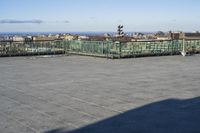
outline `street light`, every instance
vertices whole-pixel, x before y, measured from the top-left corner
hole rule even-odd
[[[118,32],[118,37],[123,37],[124,35],[123,28],[125,27],[123,25],[119,25],[118,27],[117,34]]]

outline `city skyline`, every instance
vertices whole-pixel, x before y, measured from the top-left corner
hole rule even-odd
[[[167,31],[171,30],[176,31],[191,31],[200,30],[200,18],[198,6],[200,5],[200,1],[190,0],[175,0],[171,1],[149,0],[143,0],[139,1],[133,0],[91,0],[46,0],[1,0],[0,3],[1,6],[0,10],[1,14],[0,19],[0,32],[86,32],[90,31],[95,32],[104,32],[102,31],[112,32],[116,30],[116,26],[119,24],[125,25],[125,31],[136,31],[149,32],[161,30],[163,31]]]

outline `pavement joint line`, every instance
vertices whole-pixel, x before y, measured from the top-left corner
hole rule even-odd
[[[83,102],[81,103],[86,103],[90,105],[92,105],[98,107],[104,108],[104,109],[118,113],[120,113],[120,114],[124,112],[122,111],[116,110],[109,108],[105,106],[99,105],[95,103],[84,100],[68,94],[66,93],[63,94],[61,91],[60,94],[66,96],[67,94],[67,96],[77,100],[78,101]],[[48,101],[42,98],[43,97],[38,97],[28,94],[27,94],[23,91],[15,88],[15,90],[17,90],[27,95],[29,95],[34,97],[39,98],[42,100]],[[82,113],[86,114],[91,115],[89,116],[96,118],[94,119],[99,119],[90,114],[84,112]],[[79,112],[83,112],[82,111],[79,111],[75,109],[71,108],[71,109]],[[59,105],[61,104],[56,103],[51,101],[50,103],[53,103]],[[70,107],[63,105],[62,105],[60,106],[64,106],[68,108]],[[49,89],[52,91],[53,90],[54,92],[54,89]],[[43,90],[45,89],[41,89],[39,90]],[[57,89],[56,91],[58,91]]]
[[[95,103],[81,99],[74,96],[70,95],[67,93],[62,94],[64,93],[58,90],[55,91],[59,91],[60,93],[59,94],[64,96],[65,97],[69,97],[74,99],[83,103],[87,103],[87,104],[102,108],[106,110],[107,110],[121,114],[125,112],[124,111],[116,110],[109,108],[105,106],[99,105]],[[159,96],[156,98],[160,98],[164,96]],[[126,102],[125,100],[118,100],[121,101]],[[127,101],[129,104],[130,103],[135,103],[133,102],[129,102]],[[54,91],[54,89],[49,89],[52,91]],[[44,90],[46,89],[42,89],[40,90]],[[22,92],[26,94],[26,93],[22,91]],[[36,96],[30,95],[34,97]],[[95,119],[99,119],[97,118],[95,117]],[[42,98],[41,98],[41,99],[45,100]],[[151,99],[153,98],[148,98]],[[65,106],[64,104],[63,106]]]
[[[90,105],[92,105],[98,107],[104,108],[104,109],[118,113],[123,113],[123,111],[116,110],[109,108],[105,106],[99,105],[95,103],[84,100],[76,97],[68,94],[69,93],[64,93],[63,95],[63,92],[61,92],[58,90],[55,91],[59,91],[61,95],[62,95],[66,97],[66,95],[69,97],[70,97],[77,100],[78,101],[83,102],[81,103],[86,103]],[[54,91],[54,89],[49,89],[52,90]],[[45,89],[40,89],[43,90]],[[65,94],[65,95],[64,95],[64,94]]]
[[[44,101],[48,103],[53,103],[51,104],[57,105],[61,107],[64,107],[73,111],[75,111],[81,114],[88,115],[86,116],[96,119],[97,120],[99,119],[95,116],[85,112],[81,111],[78,110],[65,105],[59,104],[55,102],[51,101],[49,101],[45,99],[42,97],[37,97],[33,95],[25,93],[24,91],[17,89],[12,89],[18,91],[26,95],[28,95],[36,98],[37,99],[43,100]],[[91,121],[89,121],[85,120],[81,120],[87,123]]]
[[[97,106],[97,107],[101,107],[108,110],[120,113],[121,112],[122,114],[122,111],[118,110],[119,111],[111,109],[105,106],[99,105],[95,103],[84,100],[73,96],[69,95],[66,93],[62,94],[64,93],[59,90],[55,90],[61,92],[62,93],[58,93],[66,97],[67,96],[71,98],[72,97],[74,99],[78,100],[78,101],[86,103]],[[134,103],[135,102],[124,100],[119,99],[121,98],[118,99],[114,98],[111,100],[114,100],[120,102],[124,102],[128,103],[126,102],[130,103]],[[54,89],[48,89],[53,91],[54,91]],[[45,87],[44,89],[40,89],[42,90],[46,90]],[[94,96],[98,96],[100,95],[96,95]],[[163,96],[160,96],[157,98],[161,97]],[[150,97],[149,99],[151,99]],[[67,95],[64,95],[65,94]]]
[[[114,110],[105,106],[99,105],[95,103],[84,100],[76,97],[68,94],[69,93],[64,93],[60,91],[61,93],[59,94],[66,96],[71,97],[80,101],[83,102],[93,105],[104,108],[105,109],[116,112],[121,113],[123,113],[123,111],[118,110]],[[116,98],[111,99],[119,102],[131,103],[135,103],[133,101],[123,100],[119,98],[120,99]],[[158,96],[155,98],[159,98],[164,96]],[[154,99],[152,98],[146,98],[149,99]],[[95,95],[96,97],[100,95]],[[53,90],[55,89],[50,89]],[[60,90],[55,90],[58,91]],[[140,98],[139,96],[138,98]],[[65,94],[67,95],[64,95]]]
[[[73,96],[71,97],[73,98],[84,103],[88,103],[87,104],[99,107],[103,108],[107,110],[113,111],[118,113],[122,113],[124,112],[112,109],[109,108],[101,105],[99,105],[95,103],[84,100]]]
[[[123,100],[120,98],[115,99],[117,98],[113,99],[114,100],[121,102],[130,102],[126,100]],[[130,88],[127,89],[125,88],[119,90],[125,92],[130,91]],[[55,90],[58,91],[60,92],[60,90]],[[55,89],[51,89],[49,90],[53,90]],[[94,95],[97,96],[99,95]],[[33,87],[35,87],[34,85]],[[40,84],[40,86],[41,86],[41,85]],[[114,90],[113,89],[113,91],[114,91]],[[127,91],[124,91],[125,90]],[[62,94],[62,93],[61,92],[61,94]],[[66,93],[65,92],[65,94],[66,94]]]
[[[119,90],[125,92],[130,91],[130,88],[123,88]],[[37,84],[37,86],[45,87],[44,86],[44,85],[40,83],[41,84]],[[121,101],[119,100],[124,101],[126,102],[126,100],[123,100],[119,98],[118,98],[116,99],[115,100]],[[35,85],[31,85],[34,87],[35,87]],[[53,90],[55,89],[50,89]],[[57,91],[59,91],[58,89]],[[98,96],[97,94],[96,96]],[[49,89],[49,88],[48,87],[48,89]],[[127,91],[124,91],[125,90]]]
[[[123,111],[116,110],[109,108],[105,106],[99,105],[93,102],[87,101],[80,98],[75,97],[75,96],[70,95],[67,93],[62,94],[64,93],[62,92],[59,93],[59,94],[64,96],[65,97],[73,98],[74,99],[83,103],[87,103],[87,104],[102,108],[106,110],[107,110],[119,113],[123,113]],[[53,90],[55,89],[50,89]]]
[[[27,108],[32,109],[30,110],[34,109],[35,111],[48,117],[48,118],[53,120],[51,115],[48,114],[44,112],[40,111],[37,109],[36,109],[29,105],[21,103],[21,102],[15,100],[4,95],[0,94],[2,96],[3,96],[8,99],[15,103],[17,103],[17,104],[25,106]],[[74,124],[68,122],[66,123],[70,126],[74,126],[73,127],[77,128],[79,127]],[[83,121],[88,123],[88,121],[81,120]]]
[[[16,100],[5,95],[0,94],[2,96],[8,99],[17,104],[22,105],[27,108],[32,109],[32,106],[22,103]],[[39,113],[44,115],[48,117],[48,118],[52,117],[50,115],[44,112],[38,110],[34,108],[33,109]]]
[[[48,102],[51,103],[57,105],[61,107],[63,106],[64,107],[68,109],[70,109],[74,111],[77,111],[78,113],[78,111],[72,108],[70,108],[67,106],[55,103],[56,102]],[[47,102],[49,101],[45,100],[42,98],[36,97],[32,95],[24,93],[26,95],[28,95],[36,98],[42,100],[46,102]],[[86,120],[81,119],[79,119],[86,123],[87,123],[91,122]],[[45,114],[43,115],[48,115],[48,117],[51,117],[51,115],[44,113],[46,112],[42,112],[40,112]],[[25,104],[18,102],[20,103],[17,102],[18,104],[22,104],[27,106],[27,107],[29,106]],[[74,125],[74,127],[78,128],[76,127],[79,127],[71,123],[71,125]],[[91,117],[95,119],[98,119],[91,116],[89,116],[90,117]],[[87,115],[88,117],[88,114],[89,113],[83,115]],[[84,113],[80,113],[80,111],[79,110],[79,113],[82,114]],[[33,107],[29,105],[30,107],[29,108]],[[12,99],[15,101],[17,100]],[[36,109],[35,109],[35,110],[39,111]],[[9,98],[8,96],[7,98]],[[10,97],[10,99],[11,99],[11,98]]]
[[[96,104],[97,103],[90,102],[76,97],[68,94],[66,93],[62,94],[64,93],[59,90],[55,90],[61,93],[58,93],[66,97],[67,96],[71,98],[76,99],[78,101],[83,102],[81,103],[86,103],[90,105],[97,106],[95,107],[100,107],[104,109],[118,113],[123,113],[124,111],[119,110],[115,110],[105,106]],[[131,102],[126,100],[117,99],[116,98],[112,99],[115,100],[119,102],[133,103],[135,102]],[[56,89],[48,89],[53,91]],[[44,89],[46,88],[42,89],[40,90],[46,90]],[[160,96],[157,98],[161,97],[163,96]],[[33,87],[35,87],[34,85]],[[97,94],[96,96],[98,96]]]
[[[31,127],[27,124],[23,124],[25,123],[19,121],[15,119],[14,119],[8,115],[7,115],[3,112],[0,111],[0,114],[3,115],[3,116],[8,118],[14,121],[27,128],[35,132],[36,133],[40,133],[38,130]]]
[[[69,93],[64,93],[64,94],[61,92],[59,93],[65,97],[70,97],[74,99],[83,103],[84,103],[98,107],[102,108],[106,110],[112,111],[118,113],[124,113],[121,111],[112,109],[105,106],[99,105],[93,102],[87,101],[80,98],[78,98],[74,96],[67,94]],[[51,90],[53,90],[52,88]],[[57,91],[58,91],[58,90],[57,89]]]

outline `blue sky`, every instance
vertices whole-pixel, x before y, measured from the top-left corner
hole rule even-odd
[[[191,31],[200,30],[200,0],[0,0],[0,32],[67,32],[102,31],[115,31],[118,24],[123,24],[125,27],[124,31],[156,31],[160,30],[167,31],[171,30],[176,31]]]

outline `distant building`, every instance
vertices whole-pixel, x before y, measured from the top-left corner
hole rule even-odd
[[[33,37],[31,36],[26,36],[25,38],[25,42],[29,42],[33,41]]]
[[[196,32],[197,33],[184,33],[183,37],[187,40],[200,40],[200,33]]]
[[[183,39],[190,40],[200,40],[200,33],[197,32],[191,33],[175,32],[173,33],[171,33],[171,39],[174,40],[179,40]]]
[[[25,38],[20,36],[15,36],[11,37],[12,39],[12,41],[17,42],[21,42],[25,41]]]
[[[73,40],[77,39],[77,36],[69,34],[63,34],[65,35],[60,35],[60,38],[63,40]]]
[[[10,40],[9,36],[0,36],[0,41],[10,41]]]
[[[78,36],[78,40],[88,40],[90,38],[87,36]]]
[[[161,40],[162,41],[167,40],[171,40],[171,35],[170,37],[171,33],[170,35],[171,31],[170,33],[166,33],[161,31],[159,31],[155,34],[156,40]]]
[[[108,38],[112,36],[108,33],[106,33],[105,32],[104,37]]]
[[[170,40],[170,37],[166,35],[167,36],[163,36],[157,37],[157,40],[162,40],[162,41],[166,40]]]
[[[54,36],[51,35],[47,36],[33,36],[33,41],[48,41],[61,40],[57,37],[59,36]]]
[[[172,35],[170,35],[172,40],[177,40],[181,39],[182,34],[181,36],[182,32],[174,32],[172,33],[173,32],[169,33]]]
[[[141,33],[137,32],[139,33],[134,33],[132,37],[133,37],[133,39],[137,40],[141,39],[145,39],[145,37],[143,33]]]

